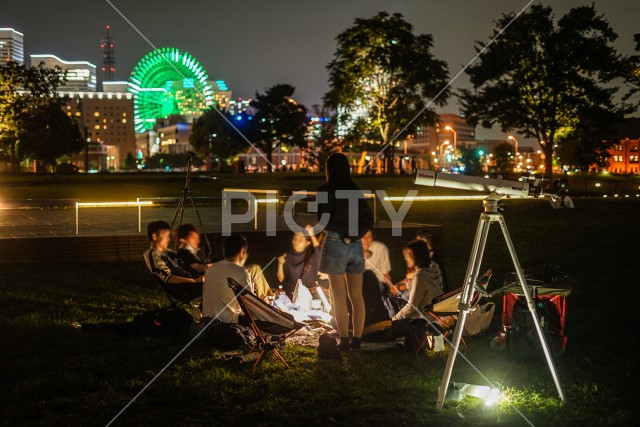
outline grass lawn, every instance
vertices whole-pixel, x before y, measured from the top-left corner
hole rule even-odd
[[[635,304],[638,300],[638,249],[640,202],[633,200],[575,199],[575,210],[552,210],[545,201],[507,202],[506,220],[524,269],[534,273],[548,263],[558,265],[573,278],[573,289],[568,308],[568,352],[556,362],[568,401],[560,403],[545,363],[512,361],[505,353],[494,353],[488,348],[489,334],[469,339],[466,354],[486,376],[499,385],[514,405],[535,425],[633,425],[639,414],[636,390],[639,367]],[[69,326],[74,321],[121,321],[164,303],[164,297],[149,278],[142,262],[127,264],[69,264],[64,265],[28,264],[0,268],[0,367],[0,419],[4,425],[105,425],[185,344],[188,338],[130,339],[107,333],[78,332]],[[417,364],[413,356],[395,351],[349,354],[340,361],[318,360],[315,349],[289,344],[282,353],[292,366],[287,371],[270,356],[257,369],[215,360],[215,352],[200,343],[188,349],[113,425],[308,425],[527,425],[506,402],[488,410],[471,398],[436,412],[435,401],[444,365],[443,357]],[[446,264],[453,284],[462,280],[476,227],[479,205],[465,204],[415,205],[409,219],[439,221],[444,227]],[[491,289],[501,286],[504,273],[513,270],[497,225],[491,232],[483,266],[495,269]],[[482,385],[481,378],[459,357],[452,380]],[[401,254],[393,254],[394,277],[401,276]],[[500,324],[498,307],[492,330]]]

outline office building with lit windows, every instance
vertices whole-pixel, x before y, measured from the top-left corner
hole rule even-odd
[[[82,170],[120,170],[128,154],[137,157],[136,148],[136,138],[133,123],[133,95],[128,92],[124,92],[117,90],[126,87],[127,82],[110,82],[104,85],[105,91],[101,92],[83,92],[59,91],[60,96],[69,96],[69,103],[63,108],[67,114],[77,119],[89,143],[90,152],[88,168],[84,164],[84,152],[77,155],[72,159]]]
[[[30,55],[32,66],[36,66],[42,62],[45,67],[54,69],[58,67],[66,73],[66,83],[58,88],[61,91],[95,92],[97,88],[96,65],[86,61],[69,61],[63,60],[54,55],[46,54],[37,54],[35,55]]]
[[[14,61],[24,65],[24,35],[12,28],[0,28],[0,63],[6,63],[4,62]]]

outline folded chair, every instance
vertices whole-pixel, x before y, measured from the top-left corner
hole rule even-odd
[[[271,352],[288,368],[289,366],[279,352],[278,347],[282,345],[286,339],[305,326],[303,323],[298,322],[289,314],[276,309],[259,298],[232,278],[228,277],[228,286],[232,289],[241,308],[248,321],[250,326],[256,337],[256,342],[249,354],[256,352],[260,352],[253,366],[255,368],[262,358],[265,352]]]
[[[452,334],[459,314],[458,307],[461,299],[462,287],[461,287],[450,292],[434,298],[431,305],[426,306],[425,309],[433,323],[440,331],[445,338]],[[475,292],[471,304],[471,309],[477,306],[481,298],[485,293],[490,279],[492,275],[492,270],[490,269],[477,278],[475,285]],[[462,337],[462,342],[465,347],[467,346]]]

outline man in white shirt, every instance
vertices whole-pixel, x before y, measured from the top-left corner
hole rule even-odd
[[[224,260],[215,263],[206,271],[203,293],[202,314],[203,318],[216,318],[227,323],[238,323],[238,319],[242,312],[241,308],[236,299],[236,295],[228,285],[228,278],[230,277],[249,290],[253,292],[253,285],[248,272],[244,267],[248,254],[248,247],[245,237],[238,235],[226,237],[223,246]]]
[[[376,276],[380,285],[381,294],[386,294],[387,290],[393,295],[397,295],[397,289],[393,286],[390,274],[391,268],[388,247],[383,243],[374,240],[373,232],[370,229],[361,239],[364,252],[365,262],[365,268],[372,271]]]

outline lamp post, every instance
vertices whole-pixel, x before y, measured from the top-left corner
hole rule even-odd
[[[450,141],[446,140],[440,145],[439,149],[440,155],[440,165],[444,165],[445,161],[443,153],[443,150],[445,146],[449,146],[450,145]]]
[[[457,148],[457,133],[450,125],[446,125],[448,126],[445,126],[445,130],[449,131],[453,133],[453,146],[454,156]]]
[[[515,143],[515,154],[518,155],[518,141],[513,135],[509,135],[508,138],[510,140],[514,141]]]

